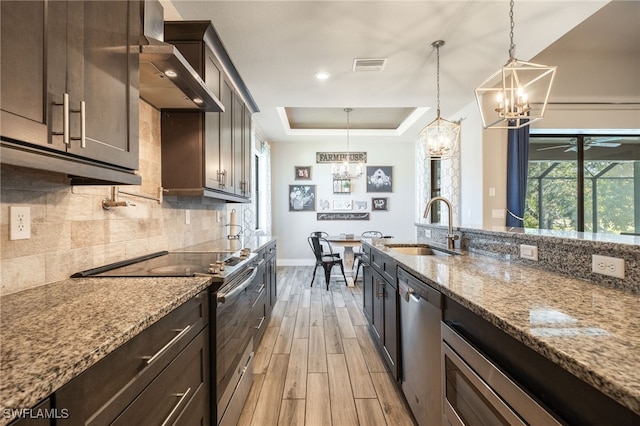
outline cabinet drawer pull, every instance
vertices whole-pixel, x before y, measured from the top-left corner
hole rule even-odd
[[[267,286],[263,283],[262,283],[259,289],[255,290],[255,293],[261,293],[264,289]]]
[[[263,322],[264,323],[266,316],[262,316],[258,325],[253,327],[256,328],[254,329],[260,330],[262,326]]]
[[[159,357],[170,347],[187,333],[190,329],[192,325],[187,325],[184,329],[180,330],[178,334],[153,355],[146,360],[146,364],[148,365],[155,361]]]
[[[191,390],[191,388],[188,388],[184,393],[180,393],[172,395],[180,398],[169,414],[166,418],[162,423],[161,426],[166,426],[174,415],[178,409],[182,404],[182,403],[187,397]]]

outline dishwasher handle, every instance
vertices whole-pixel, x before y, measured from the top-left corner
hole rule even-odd
[[[443,303],[443,297],[440,292],[427,284],[398,268],[398,279],[399,283],[398,290],[400,297],[409,303],[413,298],[413,302],[418,302],[422,299],[427,302],[433,305],[438,309],[442,309]]]

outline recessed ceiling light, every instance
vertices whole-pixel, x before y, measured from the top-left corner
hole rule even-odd
[[[168,70],[164,72],[167,77],[173,78],[177,76],[177,73],[174,71],[172,70]]]
[[[203,102],[203,100],[199,98],[195,98],[194,97],[193,102],[197,104],[202,104]]]
[[[316,79],[321,80],[325,80],[329,79],[331,74],[328,72],[324,71],[320,71],[316,73],[315,74]]]

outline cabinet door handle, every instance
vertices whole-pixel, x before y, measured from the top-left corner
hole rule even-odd
[[[54,105],[61,106],[63,107],[63,132],[53,132],[54,135],[63,135],[63,141],[65,145],[70,145],[69,129],[70,125],[69,124],[69,113],[70,115],[69,106],[69,94],[64,92],[63,97],[63,103],[54,103]]]
[[[168,425],[170,420],[174,415],[178,409],[182,404],[182,402],[186,399],[189,394],[192,388],[188,388],[184,393],[174,394],[174,396],[179,397],[181,397],[180,398],[169,414],[162,423],[161,426],[165,426]]]
[[[255,293],[261,293],[264,289],[266,286],[263,282],[258,290],[255,290]]]
[[[264,322],[266,317],[264,316],[262,316],[258,325],[253,327],[257,330],[260,330],[262,326],[262,325]]]
[[[80,140],[81,148],[86,148],[86,105],[85,101],[80,101],[80,109],[75,110],[75,109],[70,112],[76,113],[80,113],[81,124],[80,133],[80,138],[70,138],[76,140]]]
[[[191,327],[191,325],[187,325],[184,329],[180,330],[178,334],[153,355],[146,360],[146,364],[149,365],[159,357],[170,347],[187,333]]]

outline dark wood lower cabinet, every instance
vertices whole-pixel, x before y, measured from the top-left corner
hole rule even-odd
[[[194,397],[209,400],[209,317],[208,292],[204,291],[180,306],[54,393],[56,408],[68,410],[68,418],[56,420],[56,425],[87,425],[110,424],[115,421],[125,424],[160,424],[169,413],[164,407],[178,407],[171,418],[176,418]],[[153,411],[155,416],[161,414],[165,416],[157,422],[148,419],[142,422],[117,420],[130,418],[131,412],[126,417],[121,417],[134,406],[139,408],[133,410],[150,416],[149,411]],[[209,417],[209,407],[207,403],[202,416]]]
[[[370,262],[363,268],[363,308],[364,314],[368,321],[372,333],[394,378],[399,380],[399,369],[398,356],[399,352],[398,315],[398,302],[397,281],[389,282]],[[392,268],[391,263],[387,262],[388,271]]]
[[[209,397],[208,388],[209,382],[208,327],[192,340],[189,344],[135,400],[118,416],[112,424],[126,426],[140,424],[166,424],[197,425],[209,423],[209,411],[205,405]],[[193,410],[200,405],[200,411]]]

